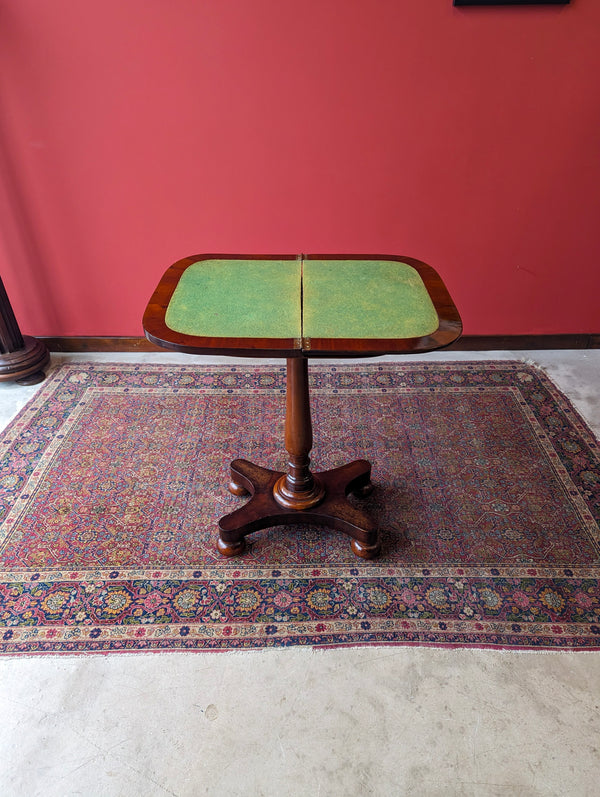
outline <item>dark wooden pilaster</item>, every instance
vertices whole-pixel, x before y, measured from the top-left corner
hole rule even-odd
[[[24,385],[29,385],[39,383],[45,379],[45,368],[49,362],[50,356],[46,345],[33,337],[22,335],[7,294],[0,278],[0,381],[12,380]]]

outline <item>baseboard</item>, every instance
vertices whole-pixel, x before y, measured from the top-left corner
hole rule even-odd
[[[40,338],[46,345],[51,352],[73,352],[77,353],[92,352],[158,352],[164,350],[151,343],[144,337],[126,337],[122,336],[106,337],[84,336],[44,337]]]
[[[553,335],[490,335],[478,336],[466,335],[447,348],[456,351],[528,350],[569,349],[579,349],[600,348],[600,334],[555,334]],[[51,352],[153,352],[164,351],[143,337],[111,337],[75,336],[71,337],[40,337]]]
[[[600,347],[600,335],[584,334],[554,334],[550,335],[516,335],[474,336],[464,335],[448,348],[453,350],[462,351],[509,350],[541,350],[564,349],[587,349]]]

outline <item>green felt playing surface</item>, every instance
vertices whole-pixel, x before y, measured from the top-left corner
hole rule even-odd
[[[389,338],[397,339],[427,336],[438,329],[438,315],[421,278],[417,271],[409,265],[395,261],[347,260],[308,260],[303,262],[303,337],[308,338]]]
[[[174,331],[194,336],[216,338],[238,337],[259,338],[344,338],[357,339],[374,338],[401,339],[426,336],[435,332],[438,326],[438,315],[419,273],[409,265],[395,261],[359,260],[241,260],[214,259],[195,262],[184,271],[167,308],[164,322]]]
[[[174,331],[190,335],[206,337],[301,338],[301,263],[297,261],[253,260],[214,260],[200,261],[189,266],[183,274],[171,298],[165,317],[165,324]]]

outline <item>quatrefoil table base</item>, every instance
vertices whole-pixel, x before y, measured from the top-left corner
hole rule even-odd
[[[278,499],[277,485],[284,482],[286,474],[264,468],[242,459],[231,462],[231,480],[229,488],[236,495],[251,495],[250,499],[244,506],[225,516],[219,522],[218,550],[225,556],[234,556],[242,553],[245,547],[245,536],[261,529],[290,524],[323,526],[335,529],[348,535],[351,539],[351,547],[356,555],[368,559],[377,555],[380,549],[379,534],[374,521],[364,512],[348,500],[348,494],[362,499],[371,493],[373,486],[370,480],[371,464],[365,460],[359,460],[331,470],[314,474],[314,482],[317,487],[318,501],[305,510],[282,505]]]
[[[380,546],[378,531],[373,521],[347,499],[349,494],[365,498],[371,491],[371,464],[365,460],[358,460],[334,469],[313,474],[310,468],[310,453],[312,446],[312,433],[307,358],[287,358],[286,394],[285,445],[288,456],[288,465],[286,473],[266,469],[242,459],[235,460],[231,465],[230,491],[237,495],[251,495],[248,503],[219,521],[218,551],[225,556],[233,556],[243,552],[245,535],[264,528],[290,524],[329,526],[350,535],[352,549],[357,556],[372,558],[378,554]]]

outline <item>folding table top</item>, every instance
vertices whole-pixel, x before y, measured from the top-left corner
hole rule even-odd
[[[462,328],[460,317],[439,275],[429,266],[416,259],[393,256],[270,256],[198,255],[179,261],[169,268],[161,280],[144,314],[144,328],[149,339],[161,346],[180,351],[260,356],[365,356],[372,354],[426,351],[447,345],[458,337]]]

